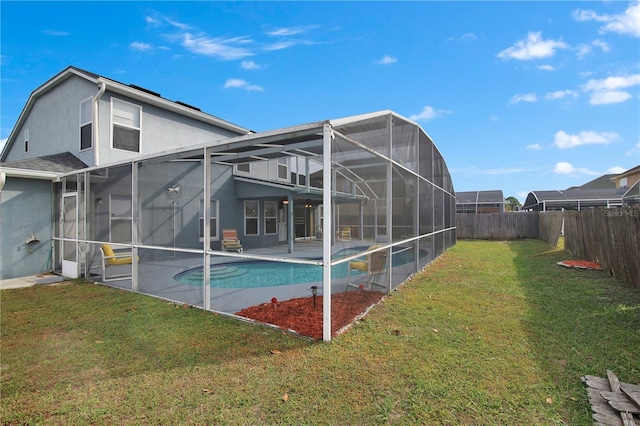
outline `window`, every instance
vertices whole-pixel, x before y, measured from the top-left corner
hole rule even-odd
[[[259,232],[258,227],[259,216],[258,212],[259,206],[259,201],[244,201],[244,208],[245,212],[244,216],[245,224],[245,235],[258,235]]]
[[[110,194],[110,241],[116,243],[130,243],[132,240],[132,205],[131,196],[127,195],[120,195]]]
[[[92,106],[92,98],[88,98],[80,103],[80,149],[81,151],[92,148],[92,121],[93,117]]]
[[[140,153],[141,106],[136,105],[115,99],[112,100],[112,145],[114,149],[120,149]]]
[[[236,168],[236,172],[251,173],[251,164],[249,163],[240,163],[235,166]]]
[[[264,231],[265,235],[272,235],[277,233],[278,211],[278,203],[274,201],[265,201],[264,206],[265,206],[264,225]]]
[[[278,180],[283,180],[288,181],[289,179],[289,174],[288,159],[286,158],[278,158],[277,163],[277,176]]]
[[[24,151],[26,154],[29,150],[29,130],[27,127],[24,132]]]
[[[218,234],[218,200],[213,200],[213,198],[210,202],[209,212],[208,213],[210,217],[210,238],[212,241],[216,241],[219,239]],[[200,201],[199,226],[199,235],[200,241],[204,241],[204,201],[202,198]]]
[[[619,188],[626,188],[627,186],[627,177],[623,177],[625,178],[621,178],[619,182]]]

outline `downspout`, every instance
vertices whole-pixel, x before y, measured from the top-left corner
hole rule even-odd
[[[106,83],[103,81],[99,81],[99,90],[93,98],[93,135],[94,157],[94,166],[99,165],[99,148],[100,146],[98,142],[99,138],[99,117],[98,102],[106,90]]]

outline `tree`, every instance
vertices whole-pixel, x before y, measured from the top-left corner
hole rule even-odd
[[[512,212],[518,210],[522,205],[516,197],[510,196],[505,199],[505,207],[506,211],[508,211]]]

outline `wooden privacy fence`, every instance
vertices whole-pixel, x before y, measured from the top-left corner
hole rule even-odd
[[[616,278],[640,288],[640,208],[598,208],[579,211],[565,211],[565,222],[564,226],[565,240],[565,248],[577,257],[598,263]]]
[[[482,214],[470,213],[456,213],[456,238],[461,239],[485,239],[510,240],[528,238],[541,239],[553,247],[557,246],[562,227],[562,212],[523,212],[519,213],[486,213]]]

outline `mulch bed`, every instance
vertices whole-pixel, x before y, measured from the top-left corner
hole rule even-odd
[[[581,260],[566,260],[557,263],[558,265],[569,268],[585,269],[592,270],[598,270],[599,272],[603,268],[598,264],[594,262],[587,261]]]
[[[274,299],[270,302],[247,308],[236,313],[236,315],[252,319],[258,322],[272,324],[284,329],[291,330],[299,334],[322,340],[323,334],[323,296],[317,295],[315,308],[314,306],[313,297],[297,298],[284,301],[278,301]],[[364,291],[360,290],[332,294],[331,307],[332,333],[333,337],[344,327],[350,324],[361,314],[384,297],[383,293],[375,291]]]

